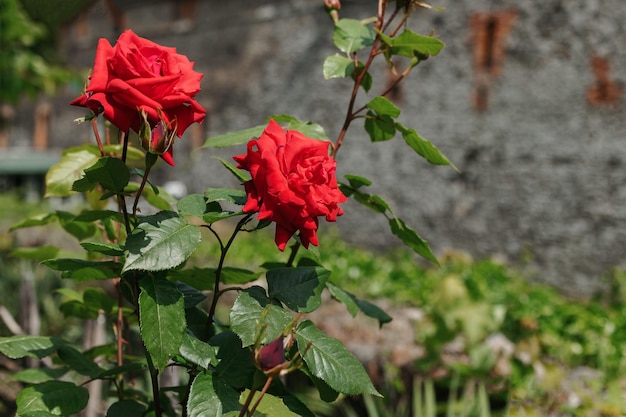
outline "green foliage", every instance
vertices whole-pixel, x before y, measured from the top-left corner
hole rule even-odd
[[[199,230],[194,226],[173,212],[161,212],[155,215],[144,218],[128,237],[125,245],[126,259],[122,272],[127,272],[133,270],[160,271],[174,268],[180,265],[190,256],[200,243],[201,237]]]
[[[64,84],[72,78],[71,73],[64,69],[51,63],[40,51],[42,43],[48,38],[49,34],[43,25],[33,22],[21,7],[20,3],[16,0],[3,0],[0,4],[0,37],[2,44],[0,51],[0,102],[16,104],[24,94],[34,96],[40,93],[52,94],[58,86]]]

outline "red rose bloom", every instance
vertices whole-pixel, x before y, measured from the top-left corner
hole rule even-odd
[[[96,115],[103,112],[105,118],[122,131],[128,133],[130,129],[139,132],[143,121],[141,113],[144,112],[152,128],[159,123],[174,127],[179,138],[190,124],[203,121],[206,111],[194,99],[195,94],[200,91],[200,81],[203,75],[193,70],[193,62],[183,55],[177,54],[175,48],[164,47],[140,37],[128,29],[120,37],[114,47],[105,39],[99,39],[94,66],[85,93],[70,104],[90,108]],[[162,157],[173,165],[170,148]]]
[[[258,220],[269,220],[276,223],[275,242],[281,251],[285,249],[288,240],[296,231],[300,231],[300,239],[303,245],[308,248],[309,244],[318,245],[316,231],[318,227],[318,216],[324,216],[327,221],[335,221],[336,217],[343,214],[339,204],[348,200],[338,188],[335,175],[336,162],[328,153],[330,143],[305,137],[298,131],[282,129],[279,124],[271,120],[260,138],[251,140],[247,146],[247,153],[233,158],[238,162],[238,167],[250,171],[252,179],[244,184],[247,195],[247,201],[243,208],[246,213],[258,212]]]

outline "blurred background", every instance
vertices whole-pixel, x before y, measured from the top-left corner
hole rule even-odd
[[[341,254],[354,264],[344,272],[358,290],[360,278],[370,277],[372,295],[394,300],[411,284],[417,287],[403,303],[423,306],[440,297],[462,297],[473,307],[470,324],[488,318],[478,335],[472,336],[477,346],[509,326],[508,341],[526,343],[530,357],[521,368],[535,366],[538,352],[549,352],[558,364],[579,365],[593,356],[592,368],[619,375],[624,358],[623,278],[618,268],[626,266],[626,123],[624,97],[626,70],[626,4],[621,0],[494,0],[458,1],[440,0],[432,4],[446,11],[418,10],[409,26],[416,32],[438,36],[446,45],[441,54],[420,64],[391,97],[403,109],[399,120],[433,142],[461,170],[432,166],[407,150],[399,137],[386,144],[371,143],[363,130],[355,124],[337,158],[340,174],[356,174],[372,179],[371,192],[381,195],[407,223],[417,230],[451,266],[436,271],[416,272],[415,259],[406,260],[401,249],[385,264],[365,266],[354,249]],[[347,80],[323,80],[322,61],[335,52],[331,39],[333,26],[318,0],[0,0],[0,188],[2,192],[0,242],[4,264],[14,247],[42,245],[55,235],[7,234],[11,224],[46,204],[72,204],[68,201],[42,202],[45,173],[66,147],[93,142],[91,128],[72,121],[85,113],[67,104],[82,93],[99,37],[113,43],[125,28],[188,56],[204,76],[197,99],[208,111],[204,124],[191,127],[176,145],[176,167],[160,166],[157,175],[182,195],[234,181],[211,156],[230,158],[241,149],[201,149],[207,137],[262,124],[272,114],[287,113],[322,125],[331,139],[339,133],[351,86]],[[370,216],[366,209],[348,202],[333,239],[367,251],[394,252],[398,244],[383,217]],[[444,336],[422,324],[422,341],[434,351],[468,330],[437,306],[409,316],[409,322],[455,323]],[[375,1],[343,0],[339,17],[366,18],[375,14]],[[1,273],[21,278],[14,282],[6,278],[0,304],[18,308],[6,295],[16,291],[27,267],[23,263]],[[378,82],[367,101],[392,78],[382,61],[373,71]],[[492,362],[477,371],[480,375],[496,372]],[[525,284],[549,284],[536,294]],[[48,272],[37,271],[31,280],[42,280]],[[566,348],[554,340],[575,338]],[[572,300],[596,303],[573,306]],[[485,265],[471,259],[493,259]],[[492,309],[496,305],[505,306],[505,313]],[[420,286],[407,278],[424,280]],[[515,267],[515,274],[501,263]]]

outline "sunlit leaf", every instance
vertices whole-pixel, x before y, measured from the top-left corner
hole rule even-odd
[[[190,362],[203,368],[208,369],[211,364],[217,364],[216,349],[215,347],[208,344],[185,332],[183,335],[183,339],[180,348],[179,347],[181,356]]]
[[[193,225],[173,212],[160,212],[155,215],[144,218],[128,237],[125,245],[126,253],[126,261],[123,268],[123,272],[131,270],[140,270],[155,271],[171,269],[183,263],[200,244],[201,238],[200,232],[197,226]]]
[[[91,152],[86,150],[72,151],[69,150],[64,153],[60,162],[51,167],[46,176],[46,190],[45,197],[66,197],[75,193],[72,189],[72,184],[77,180],[83,176],[85,169],[93,165],[99,158]]]
[[[429,246],[426,240],[422,239],[417,233],[417,232],[408,226],[399,218],[393,218],[389,220],[392,233],[401,239],[403,243],[425,258],[439,265],[439,263]]]
[[[364,367],[354,355],[348,351],[340,341],[327,335],[319,329],[309,320],[305,320],[298,325],[295,333],[299,351],[312,374],[326,382],[330,387],[339,392],[349,395],[371,394],[381,396],[374,387]]]
[[[177,288],[175,284],[158,276],[150,275],[138,280],[141,290],[139,298],[139,310],[141,334],[145,346],[152,359],[155,367],[160,370],[164,369],[170,358],[177,354],[182,341],[186,325],[183,296]]]
[[[266,344],[274,340],[280,335],[293,319],[290,313],[275,305],[270,304],[263,306],[247,292],[242,292],[235,302],[231,310],[230,315],[231,328],[240,338],[244,347],[254,344],[262,333],[259,342]]]
[[[399,123],[396,123],[397,129],[401,132],[403,137],[406,142],[412,149],[429,162],[436,165],[451,165],[454,169],[458,170],[433,144],[418,134],[414,129],[410,129],[405,127]]]
[[[203,147],[207,147],[220,148],[242,144],[246,143],[252,139],[260,136],[263,132],[266,126],[263,125],[239,131],[211,137],[207,139]]]
[[[375,38],[375,33],[371,27],[358,20],[352,19],[340,19],[335,26],[333,34],[333,42],[338,49],[347,54],[351,54],[359,50],[372,45]]]
[[[323,68],[323,74],[325,79],[338,78],[342,78],[351,76],[354,71],[354,60],[350,59],[344,55],[336,54],[330,56],[324,61]]]
[[[221,417],[229,412],[241,410],[242,406],[239,402],[239,393],[215,376],[214,372],[204,371],[196,376],[191,386],[187,403],[187,416],[192,417]]]
[[[58,338],[54,337],[23,335],[16,335],[8,337],[0,337],[0,352],[11,359],[19,359],[25,357],[40,359],[50,355],[55,352],[57,348],[66,342]]]
[[[129,182],[130,176],[129,170],[125,163],[120,160],[122,159],[111,157],[105,157],[98,159],[95,164],[85,169],[85,176],[90,182],[99,184],[106,190],[116,193],[121,193]]]

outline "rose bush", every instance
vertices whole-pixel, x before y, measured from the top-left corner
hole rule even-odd
[[[318,225],[318,217],[324,216],[326,220],[332,222],[343,213],[338,204],[346,202],[347,198],[338,188],[335,174],[336,162],[329,154],[329,142],[308,138],[298,131],[292,130],[284,130],[275,120],[271,120],[260,138],[249,141],[246,154],[235,156],[239,168],[247,170],[251,173],[252,179],[244,184],[248,199],[242,210],[247,213],[258,212],[258,219],[271,221],[276,223],[275,241],[279,249],[283,252],[289,239],[299,230],[301,243],[308,249],[309,244],[318,245],[317,231]]]
[[[351,124],[361,119],[372,142],[388,141],[398,132],[414,152],[435,164],[451,164],[434,145],[397,120],[401,110],[384,96],[419,63],[443,48],[441,40],[412,32],[405,26],[414,7],[426,7],[421,3],[379,1],[375,20],[338,19],[339,2],[332,2],[333,40],[339,51],[323,63],[325,78],[347,78],[353,85],[342,129],[333,142],[320,125],[287,115],[272,115],[268,124],[207,139],[205,148],[247,144],[247,152],[234,157],[237,164],[218,158],[245,188],[211,188],[176,199],[148,179],[158,154],[172,164],[172,142],[193,122],[202,120],[206,111],[194,100],[201,76],[186,57],[126,31],[113,48],[105,39],[99,42],[93,72],[84,94],[71,103],[91,109],[89,116],[97,143],[67,149],[46,176],[47,196],[67,197],[81,191],[92,209],[76,214],[61,210],[21,221],[13,229],[46,225],[55,222],[77,239],[84,251],[70,258],[59,257],[60,249],[45,245],[20,252],[28,259],[35,259],[79,284],[61,289],[60,311],[69,317],[109,321],[115,343],[80,351],[62,337],[21,335],[0,338],[0,353],[16,360],[26,357],[46,360],[48,368],[35,375],[29,369],[13,378],[28,386],[18,394],[16,416],[75,415],[85,408],[108,407],[107,416],[286,416],[314,416],[279,376],[299,370],[311,380],[324,401],[360,394],[380,395],[360,361],[340,342],[303,317],[321,307],[326,291],[353,316],[360,313],[376,319],[381,326],[392,319],[384,310],[340,288],[323,265],[320,251],[301,252],[318,243],[318,218],[335,221],[348,197],[387,218],[392,233],[417,253],[438,263],[427,242],[398,217],[383,198],[366,190],[373,182],[358,175],[346,174],[343,181],[337,182],[335,157]],[[283,252],[289,239],[297,233],[301,243],[292,245],[287,259],[265,259],[258,270],[238,267],[235,242],[242,232],[253,233],[275,221],[275,243]],[[358,93],[372,89],[373,78],[369,71],[375,57],[383,57],[398,76],[384,91],[360,107],[355,106]],[[121,131],[115,144],[109,131],[103,146],[96,116],[101,114]],[[219,259],[203,256],[187,263],[206,237],[219,254]],[[164,369],[174,367],[188,376],[161,387]],[[131,129],[139,134],[145,155],[127,139]],[[138,205],[141,197],[158,212],[144,215]],[[394,55],[409,58],[406,69],[395,68]],[[137,168],[136,161],[145,156],[145,169]],[[94,380],[102,380],[106,387],[88,386]],[[222,295],[237,292],[235,300]],[[151,387],[151,393],[140,392],[143,387]]]
[[[200,81],[203,75],[193,70],[194,65],[186,56],[176,53],[176,49],[162,46],[138,36],[128,29],[118,39],[114,47],[105,39],[100,39],[92,72],[84,94],[74,100],[71,104],[89,108],[96,115],[103,113],[105,118],[124,133],[128,133],[131,129],[138,134],[145,119],[152,130],[160,123],[175,132],[180,138],[188,126],[195,122],[201,122],[204,118],[206,111],[194,98],[200,90]],[[173,166],[172,148],[170,147],[161,153],[164,160]]]

